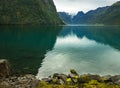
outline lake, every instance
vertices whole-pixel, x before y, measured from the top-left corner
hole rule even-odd
[[[107,75],[107,74],[114,75],[120,74],[120,27],[118,26],[77,26],[71,25],[73,26],[55,26],[57,27],[49,26],[46,27],[42,26],[1,26],[0,29],[0,56],[1,60],[3,58],[9,60],[10,63],[14,73],[29,73],[36,74],[38,79],[39,78],[46,77],[55,73],[69,73],[70,68],[71,69],[75,69],[79,74],[85,74],[90,73],[94,74]]]

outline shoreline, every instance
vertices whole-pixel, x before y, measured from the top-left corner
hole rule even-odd
[[[0,88],[120,88],[120,75],[116,75],[112,76],[111,75],[101,76],[98,74],[94,75],[96,74],[82,74],[82,75],[78,73],[73,69],[70,70],[69,74],[54,73],[54,74],[48,77],[40,79],[40,80],[36,78],[36,76],[32,74],[11,74],[11,70],[10,65],[8,61],[4,59],[1,59],[0,62]]]
[[[37,79],[35,75],[31,74],[19,75],[14,74],[7,77],[3,77],[0,81],[0,88],[120,88],[120,75],[116,75],[112,76],[111,75],[101,76],[97,74],[98,75],[90,74],[84,74],[80,75],[73,69],[71,69],[70,72],[70,74],[64,74],[54,73],[53,75],[46,78],[42,78],[41,80]],[[97,87],[94,87],[95,86]]]

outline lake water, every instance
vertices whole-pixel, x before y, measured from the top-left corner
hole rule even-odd
[[[85,74],[90,73],[95,74],[106,75],[108,74],[113,75],[120,74],[120,27],[118,26],[73,26],[45,27],[39,27],[41,26],[36,27],[32,26],[31,27],[9,26],[5,27],[1,26],[0,29],[0,58],[4,58],[9,60],[13,69],[14,73],[31,73],[36,74],[38,78],[46,77],[55,73],[69,73],[70,68],[71,69],[75,69],[79,74]]]

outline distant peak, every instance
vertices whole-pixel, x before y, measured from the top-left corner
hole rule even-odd
[[[85,13],[82,11],[80,11],[76,14],[79,15],[83,15]]]
[[[79,13],[83,13],[84,15],[84,12],[82,11],[77,12]]]

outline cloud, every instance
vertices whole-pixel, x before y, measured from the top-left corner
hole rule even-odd
[[[54,0],[55,6],[56,4],[57,11],[63,11],[73,13],[77,13],[78,11],[82,11],[86,12],[90,10],[95,9],[99,7],[107,6],[111,5],[116,2],[120,0]]]

